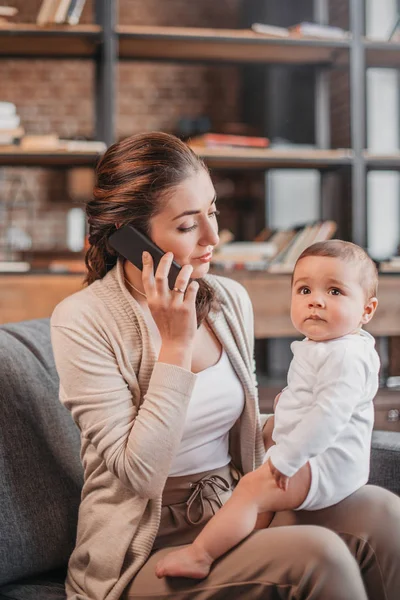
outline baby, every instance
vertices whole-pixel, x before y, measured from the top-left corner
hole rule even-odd
[[[292,343],[293,358],[288,373],[288,384],[276,400],[273,444],[268,448],[263,465],[242,477],[231,497],[209,522],[191,545],[169,554],[156,565],[156,576],[206,577],[214,560],[237,544],[255,529],[267,527],[278,510],[319,510],[339,502],[367,483],[369,475],[370,449],[374,415],[373,400],[378,388],[379,359],[374,347],[374,338],[361,328],[373,318],[378,302],[376,296],[378,279],[375,264],[360,246],[339,240],[315,243],[305,250],[296,262],[292,279],[291,316],[294,327],[306,338]]]

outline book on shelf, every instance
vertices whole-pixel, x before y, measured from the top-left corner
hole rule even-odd
[[[36,24],[39,26],[43,26],[49,23],[52,23],[56,12],[58,7],[58,0],[42,0],[42,3],[40,7],[39,11],[37,15]]]
[[[28,272],[31,267],[30,263],[27,261],[0,261],[0,273],[21,273]]]
[[[71,0],[59,0],[57,7],[57,9],[54,16],[54,22],[57,24],[61,24],[65,22],[67,18],[68,12],[69,7],[71,3]]]
[[[14,17],[18,12],[18,8],[14,7],[0,5],[0,27],[6,27],[10,26],[11,23],[10,18]]]
[[[324,241],[332,238],[336,230],[337,226],[334,221],[326,220],[299,227],[287,245],[271,262],[267,270],[272,273],[290,273],[292,272],[297,259],[304,250],[311,245],[317,242]]]
[[[48,134],[44,135],[26,135],[21,139],[20,144],[20,149],[30,151],[34,150],[38,151],[45,150],[57,150],[59,146],[59,139],[58,135],[54,134]]]
[[[240,268],[245,268],[249,270],[259,270],[265,268],[269,260],[276,252],[276,247],[269,242],[231,242],[218,247],[216,250],[212,260],[212,267],[227,269]]]
[[[86,0],[43,0],[37,15],[36,23],[38,26],[42,26],[54,24],[63,24],[78,25]]]
[[[288,28],[275,26],[261,23],[253,23],[251,28],[254,32],[273,37],[285,38],[292,35],[328,39],[346,39],[350,37],[350,33],[347,31],[339,27],[309,22],[301,22]]]
[[[285,230],[278,229],[274,230],[262,230],[255,239],[267,241],[240,242],[228,243],[216,249],[212,262],[212,266],[217,269],[230,270],[236,269],[253,270],[260,270],[266,272],[279,274],[292,272],[295,262],[304,249],[316,242],[331,239],[336,231],[336,222],[327,220],[313,223],[307,223]]]
[[[16,128],[8,129],[0,129],[0,145],[13,145],[19,143],[21,139],[24,134],[24,130],[21,126]]]
[[[394,256],[389,259],[385,261],[380,262],[379,265],[379,271],[385,273],[400,273],[400,256]]]
[[[206,148],[230,146],[233,147],[251,147],[266,148],[269,146],[269,142],[268,138],[264,137],[241,135],[237,135],[217,133],[212,133],[210,132],[190,138],[190,145],[192,146]]]
[[[67,17],[67,21],[70,25],[74,25],[78,24],[83,10],[85,5],[86,0],[72,0],[68,12]]]

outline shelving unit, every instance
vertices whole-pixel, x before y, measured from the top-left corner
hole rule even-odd
[[[33,24],[13,24],[8,28],[0,28],[0,57],[17,58],[95,58],[102,41],[102,27],[98,25],[82,25],[72,26],[62,25],[55,27],[38,27]]]
[[[234,30],[224,29],[116,25],[117,0],[93,0],[95,17],[93,25],[37,27],[30,24],[17,24],[0,30],[0,58],[26,59],[33,58],[54,59],[93,60],[95,64],[95,138],[109,146],[115,138],[117,75],[118,61],[145,61],[217,64],[311,66],[318,72],[316,91],[316,136],[318,148],[314,150],[243,149],[231,148],[218,149],[194,148],[212,169],[266,170],[274,168],[317,169],[323,173],[343,169],[351,172],[352,188],[352,240],[364,247],[367,241],[366,177],[369,170],[400,170],[400,154],[376,155],[365,151],[365,69],[369,67],[400,68],[400,43],[369,40],[364,37],[363,0],[349,0],[351,38],[339,40],[307,38],[292,35],[287,38],[276,38],[259,34],[247,29]],[[0,296],[0,323],[49,315],[56,304],[64,297],[79,289],[83,277],[79,275],[31,274],[0,275],[3,290]],[[290,280],[289,276],[239,271],[228,273],[247,288],[254,305],[256,338],[292,337],[294,333],[289,314],[289,292]],[[328,72],[337,68],[349,70],[351,85],[351,149],[330,149]],[[59,168],[94,165],[99,156],[97,152],[31,151],[0,147],[0,166],[21,166]],[[380,278],[380,308],[369,329],[376,336],[400,335],[400,276],[385,275]],[[315,19],[323,24],[327,19],[327,0],[315,0]],[[272,296],[275,302],[266,303],[265,299]]]
[[[66,168],[84,166],[94,166],[100,155],[98,152],[89,152],[85,151],[79,152],[73,152],[50,150],[46,151],[22,150],[17,147],[5,147],[0,146],[0,167],[12,166],[35,167],[49,167]]]

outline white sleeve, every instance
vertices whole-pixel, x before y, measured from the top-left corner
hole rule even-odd
[[[366,365],[361,356],[349,350],[344,350],[339,347],[329,354],[319,368],[313,396],[313,403],[310,410],[304,419],[280,442],[268,450],[268,456],[276,468],[285,475],[291,477],[312,457],[322,453],[331,446],[333,442],[350,420],[355,407],[360,400],[364,392],[367,375]]]

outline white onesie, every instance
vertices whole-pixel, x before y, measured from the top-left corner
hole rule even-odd
[[[273,439],[276,444],[267,451],[264,462],[269,458],[278,470],[291,478],[308,460],[311,468],[312,480],[310,490],[304,503],[297,509],[318,510],[335,504],[354,492],[368,481],[369,473],[371,440],[374,418],[373,400],[378,388],[379,357],[374,347],[375,340],[368,332],[362,331],[324,342],[315,342],[307,339],[291,343],[293,357],[288,374],[288,385],[283,391],[276,407]]]

